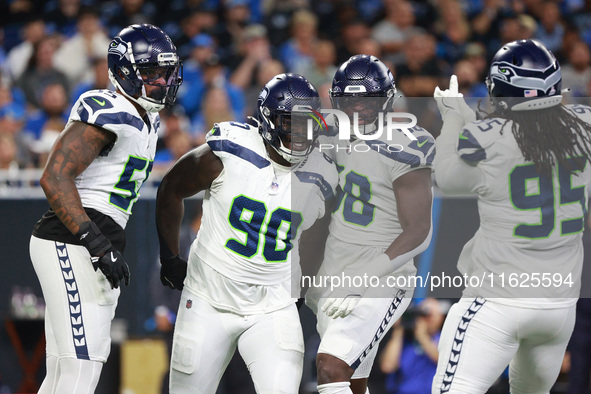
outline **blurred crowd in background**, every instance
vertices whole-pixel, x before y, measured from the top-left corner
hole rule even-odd
[[[270,78],[283,71],[304,74],[326,98],[336,68],[351,56],[360,53],[377,56],[389,66],[395,77],[398,93],[408,97],[431,97],[436,86],[446,87],[450,75],[457,74],[461,92],[467,97],[487,97],[485,79],[490,59],[503,43],[528,38],[538,39],[556,55],[562,67],[563,87],[570,88],[572,97],[591,97],[591,0],[149,0],[104,1],[100,0],[8,0],[0,3],[0,173],[16,174],[23,169],[43,168],[52,144],[64,127],[72,105],[83,92],[92,89],[112,89],[107,72],[107,47],[111,39],[125,26],[135,23],[152,23],[164,29],[176,44],[184,65],[184,80],[175,106],[161,112],[162,127],[153,173],[163,172],[184,153],[203,142],[206,134],[216,122],[231,120],[245,121],[254,113],[258,92]],[[425,305],[438,313],[417,312],[417,317],[426,321],[411,329],[403,324],[393,330],[380,361],[381,370],[388,375],[388,390],[414,384],[405,378],[416,374],[417,359],[432,374],[436,365],[428,350],[437,339],[444,313],[430,304]],[[0,177],[0,185],[11,182],[11,177]],[[170,332],[171,326],[166,324],[162,331]]]
[[[503,43],[524,38],[537,38],[554,52],[563,67],[563,87],[571,87],[573,96],[587,97],[591,88],[591,0],[306,0],[129,0],[109,1],[87,0],[8,0],[0,6],[0,170],[15,171],[25,168],[42,168],[50,148],[65,125],[72,105],[82,92],[91,89],[112,89],[107,72],[107,44],[122,28],[132,23],[152,23],[164,29],[174,41],[184,62],[184,80],[175,106],[161,113],[163,126],[154,169],[164,171],[182,154],[203,142],[205,134],[216,121],[243,120],[253,114],[258,94],[265,82],[278,73],[293,72],[305,75],[326,97],[337,66],[353,55],[361,53],[377,56],[392,69],[399,93],[409,97],[431,97],[436,85],[445,86],[451,73],[458,75],[461,92],[470,97],[487,97],[485,79],[488,61]]]

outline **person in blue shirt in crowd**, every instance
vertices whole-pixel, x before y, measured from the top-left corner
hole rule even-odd
[[[403,317],[395,323],[391,336],[380,356],[380,368],[386,375],[386,393],[391,394],[427,394],[431,393],[432,380],[436,370],[438,355],[438,342],[447,307],[445,303],[434,298],[426,298],[415,307],[409,308]]]

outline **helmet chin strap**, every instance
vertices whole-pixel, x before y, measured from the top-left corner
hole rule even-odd
[[[277,150],[278,153],[287,161],[291,164],[296,164],[302,161],[304,157],[301,157],[293,156],[284,152],[280,150]]]
[[[298,155],[294,155],[287,152],[289,151],[280,139],[279,138],[280,146],[281,147],[275,147],[273,144],[269,143],[270,146],[283,158],[291,164],[297,164],[303,160],[307,155],[306,154]]]
[[[139,97],[136,102],[147,111],[153,113],[161,111],[165,106],[164,104],[160,104],[154,103],[148,100],[143,96]]]
[[[279,138],[280,143],[280,147],[278,148],[273,147],[285,160],[292,164],[296,164],[302,161],[306,156],[307,155],[294,155],[287,152],[288,150],[280,139]]]

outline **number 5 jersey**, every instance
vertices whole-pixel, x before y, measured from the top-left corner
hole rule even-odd
[[[160,124],[159,114],[149,113],[142,119],[137,110],[124,96],[110,90],[93,90],[82,94],[72,108],[68,123],[78,121],[110,131],[116,136],[115,142],[110,146],[105,147],[98,156],[75,180],[76,186],[83,206],[90,217],[119,250],[123,251],[124,241],[123,230],[131,214],[133,205],[139,196],[139,189],[150,173],[155,154]],[[75,244],[81,244],[61,222],[51,208],[35,226],[34,235],[40,238]]]

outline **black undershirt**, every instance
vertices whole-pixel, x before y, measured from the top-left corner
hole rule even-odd
[[[70,232],[57,216],[51,207],[35,225],[33,229],[33,235],[39,238],[54,241],[70,244],[82,245],[78,238]],[[124,230],[110,217],[92,208],[84,208],[89,217],[98,227],[101,231],[111,242],[117,250],[123,253],[126,241]]]

